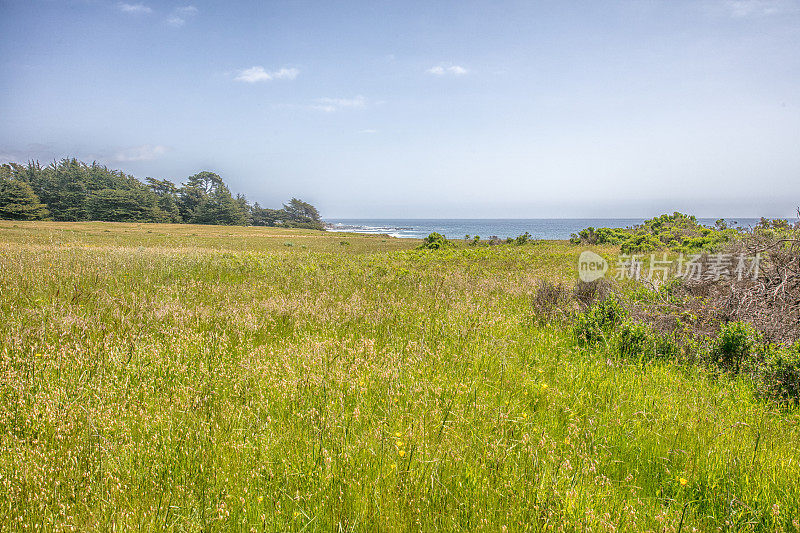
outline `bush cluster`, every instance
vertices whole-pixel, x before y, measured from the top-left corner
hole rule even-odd
[[[492,236],[483,241],[479,235],[470,236],[469,234],[464,236],[464,242],[471,246],[495,246],[505,244],[521,246],[526,244],[532,241],[532,237],[528,231],[516,237],[510,237],[503,239],[497,236]],[[436,232],[430,234],[423,240],[423,244],[419,247],[422,249],[439,249],[451,246],[455,246],[455,244]]]
[[[609,297],[594,304],[576,316],[574,330],[578,341],[585,345],[604,343],[620,357],[639,362],[666,360],[682,363],[698,362],[716,371],[736,375],[744,375],[753,379],[762,395],[783,404],[800,404],[800,342],[790,346],[769,344],[750,324],[736,321],[724,324],[716,334],[699,339],[685,337],[678,333],[658,333],[650,325],[634,320],[616,297]]]
[[[423,239],[423,243],[420,245],[420,249],[437,250],[446,248],[452,246],[452,243],[448,240],[442,235],[436,232],[433,232]]]
[[[718,220],[714,228],[701,225],[694,216],[676,212],[670,215],[666,214],[647,220],[643,224],[628,228],[586,228],[571,236],[570,241],[574,244],[605,244],[620,245],[622,252],[628,254],[645,253],[665,248],[676,251],[711,250],[723,243],[729,242],[739,231],[732,228],[723,220]]]

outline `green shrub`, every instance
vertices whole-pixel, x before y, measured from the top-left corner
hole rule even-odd
[[[618,343],[618,349],[621,356],[635,358],[642,358],[652,355],[654,343],[654,339],[652,333],[648,327],[640,322],[625,321],[621,326],[619,330]]]
[[[514,244],[519,245],[523,245],[530,241],[531,237],[530,233],[526,231],[526,232],[518,236],[514,239]]]
[[[424,249],[435,250],[445,248],[451,246],[451,243],[443,236],[437,232],[433,232],[424,239],[422,244],[419,248]]]
[[[621,252],[625,254],[644,253],[653,251],[661,247],[662,243],[658,238],[651,234],[640,234],[629,237],[621,246]]]
[[[682,353],[677,337],[673,334],[658,334],[648,325],[640,322],[626,321],[620,326],[617,338],[617,346],[619,354],[624,357],[643,361],[656,359],[677,361],[681,359]]]
[[[680,339],[680,345],[679,345],[677,336],[668,334],[664,334],[655,336],[654,343],[654,357],[658,359],[677,361],[681,359],[683,354],[681,348],[681,344],[686,352],[693,352],[692,348],[687,345],[692,344],[686,339]]]
[[[670,215],[665,214],[645,221],[640,225],[627,228],[599,228],[589,227],[571,236],[569,241],[575,244],[620,244],[622,253],[645,253],[666,247],[676,251],[688,252],[694,250],[705,250],[710,251],[720,244],[730,241],[739,231],[719,222],[716,228],[702,226],[695,217],[676,212]]]
[[[760,378],[765,392],[767,396],[780,402],[800,403],[800,341],[791,347],[782,347],[773,351],[763,364]]]
[[[590,343],[602,340],[607,339],[610,332],[619,326],[627,315],[626,311],[616,298],[612,297],[607,297],[584,312],[577,315],[575,327],[575,333],[580,342]]]
[[[740,322],[730,322],[722,327],[712,344],[711,351],[712,362],[721,368],[738,372],[741,367],[742,363],[748,359],[752,353],[756,340],[756,333],[750,325]]]

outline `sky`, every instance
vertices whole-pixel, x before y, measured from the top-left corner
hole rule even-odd
[[[149,176],[180,182],[203,169],[219,173],[234,192],[272,208],[296,196],[317,205],[324,218],[480,218],[647,217],[678,210],[704,217],[791,217],[800,203],[800,0],[478,1],[311,1],[0,0],[0,162],[70,157],[99,162],[142,178]]]

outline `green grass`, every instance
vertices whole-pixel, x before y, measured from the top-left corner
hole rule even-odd
[[[5,529],[234,531],[503,530],[797,531],[800,514],[800,416],[757,400],[749,383],[669,364],[629,365],[602,348],[579,348],[570,329],[557,323],[541,326],[532,313],[531,298],[537,280],[572,281],[580,248],[562,242],[425,252],[412,249],[420,243],[381,237],[253,228],[86,223],[1,223],[0,234],[0,522]]]

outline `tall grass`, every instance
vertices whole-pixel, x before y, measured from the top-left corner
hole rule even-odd
[[[45,243],[47,236],[76,227],[50,224],[0,229],[0,521],[7,529],[74,530],[424,530],[709,531],[797,531],[800,512],[800,415],[775,409],[754,397],[750,384],[668,364],[630,365],[616,358],[610,349],[579,347],[568,327],[534,320],[531,302],[537,279],[565,280],[573,277],[576,249],[561,243],[434,252],[402,250],[414,244],[351,236],[354,246],[340,246],[341,235],[275,233],[225,228],[226,238],[203,235],[150,240],[143,227],[87,225],[64,242]],[[164,234],[187,229],[162,226]]]

